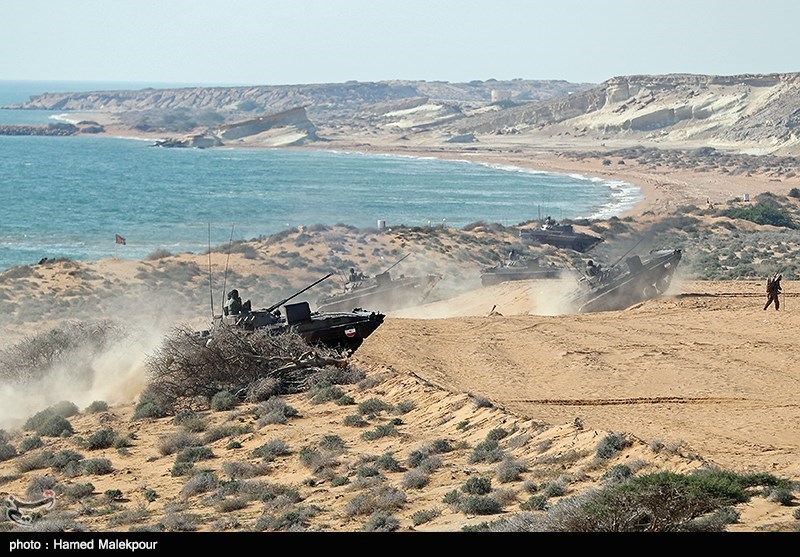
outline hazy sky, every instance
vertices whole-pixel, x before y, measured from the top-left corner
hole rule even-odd
[[[727,75],[747,73],[795,72],[800,70],[800,2],[794,0],[244,0],[0,0],[0,80],[58,80],[271,85],[400,79],[459,82],[491,79],[561,79],[573,82],[598,83],[617,75],[679,73]]]

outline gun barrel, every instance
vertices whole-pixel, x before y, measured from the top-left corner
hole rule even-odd
[[[286,303],[292,299],[308,290],[333,275],[333,273],[330,273],[325,276],[302,289],[294,294],[267,308],[266,312],[271,312],[282,305]]]

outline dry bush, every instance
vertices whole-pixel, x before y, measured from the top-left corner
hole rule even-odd
[[[215,331],[212,341],[185,327],[175,327],[158,348],[146,361],[149,382],[146,395],[168,413],[183,407],[190,407],[198,397],[209,399],[221,391],[234,393],[241,398],[257,398],[266,378],[274,379],[277,383],[271,383],[268,390],[273,394],[292,394],[308,389],[311,375],[322,372],[329,362],[340,363],[334,351],[321,347],[311,348],[299,334],[291,332],[275,334],[266,329],[259,329],[250,333],[224,328]]]
[[[92,356],[99,353],[114,342],[121,340],[126,336],[123,329],[108,320],[93,322],[69,322],[45,332],[28,337],[0,352],[0,378],[7,381],[23,383],[43,379],[57,364],[69,370],[70,378],[79,381],[90,381],[93,375]]]

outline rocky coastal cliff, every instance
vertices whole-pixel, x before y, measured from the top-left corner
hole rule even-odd
[[[194,137],[215,135],[223,143],[251,141],[266,145],[297,145],[331,138],[360,136],[394,141],[414,139],[418,144],[441,145],[468,138],[470,143],[490,142],[489,136],[516,136],[531,143],[546,144],[584,140],[597,147],[613,141],[616,147],[659,146],[677,142],[689,148],[707,147],[746,154],[793,156],[800,154],[800,73],[718,76],[683,74],[619,76],[597,85],[559,81],[493,80],[464,83],[396,81],[361,83],[236,87],[202,87],[61,93],[46,93],[9,108],[111,113],[121,126],[144,133]]]

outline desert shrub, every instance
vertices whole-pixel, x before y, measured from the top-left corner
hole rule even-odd
[[[406,489],[422,489],[430,483],[430,478],[429,474],[422,470],[416,468],[407,472],[402,479],[402,486]]]
[[[40,427],[36,429],[36,433],[41,436],[48,437],[63,437],[72,435],[74,432],[72,424],[65,418],[56,414],[57,415],[52,415],[44,421]]]
[[[492,429],[487,435],[485,439],[492,441],[499,441],[504,438],[509,434],[505,429],[501,428]]]
[[[562,496],[566,494],[566,488],[563,483],[559,482],[549,482],[541,486],[541,492],[544,496],[548,498],[553,497],[558,497]]]
[[[794,495],[792,494],[791,490],[785,487],[778,487],[770,490],[767,495],[767,500],[779,503],[782,505],[787,506],[791,505],[795,499]]]
[[[94,458],[85,460],[80,463],[81,470],[84,474],[97,475],[103,475],[113,472],[113,467],[111,461],[106,458]]]
[[[454,450],[454,448],[449,440],[443,439],[436,439],[428,444],[424,447],[424,451],[433,454],[438,454],[450,452]]]
[[[13,445],[6,443],[0,445],[0,461],[5,461],[15,457],[18,455],[16,448]]]
[[[463,486],[462,484],[461,490],[466,493],[473,495],[484,495],[490,493],[492,489],[491,484],[491,479],[486,477],[472,477],[467,480]]]
[[[502,512],[502,505],[497,501],[491,497],[483,495],[470,495],[461,498],[458,504],[458,510],[465,514],[483,515],[496,514]]]
[[[441,510],[435,509],[431,509],[429,510],[422,510],[414,512],[411,517],[412,523],[416,526],[418,526],[429,522],[442,515]]]
[[[31,436],[24,437],[19,444],[20,451],[24,452],[28,452],[35,449],[42,447],[43,443],[41,437],[38,435],[29,435]]]
[[[772,476],[760,474],[745,475],[716,471],[699,471],[687,476],[666,472],[634,477],[627,481],[560,501],[548,510],[546,514],[525,525],[526,529],[538,531],[579,532],[646,532],[718,531],[727,523],[738,520],[738,515],[728,507],[749,500],[750,490],[757,486],[780,486],[786,483]]]
[[[614,466],[603,474],[603,480],[610,482],[622,482],[627,480],[633,476],[633,472],[629,466],[620,464]]]
[[[377,511],[370,516],[363,527],[363,531],[368,532],[393,532],[399,528],[400,522],[388,512],[384,511]]]
[[[189,462],[195,463],[204,460],[215,458],[213,451],[210,448],[201,446],[188,446],[181,451],[176,457],[176,463]]]
[[[79,414],[80,411],[77,405],[70,401],[63,400],[56,403],[49,408],[56,414],[63,417],[68,418]]]
[[[373,430],[364,432],[361,436],[363,439],[368,441],[375,440],[380,438],[397,434],[394,424],[388,423],[390,424],[381,424],[375,427]]]
[[[360,515],[367,516],[379,510],[390,511],[401,509],[407,501],[407,496],[402,491],[390,486],[381,485],[365,493],[359,493],[346,504],[344,511],[346,515],[351,516]]]
[[[197,435],[184,431],[177,431],[177,432],[165,435],[159,438],[156,443],[156,447],[158,451],[163,457],[177,452],[187,447],[194,446],[199,446],[203,443]]]
[[[208,426],[208,419],[204,416],[192,410],[182,410],[177,413],[173,419],[173,423],[182,427],[188,432],[197,433],[204,432]]]
[[[367,464],[361,466],[357,469],[356,473],[359,478],[380,477],[381,473],[379,469],[375,466]]]
[[[65,490],[65,495],[74,501],[80,500],[90,496],[94,493],[95,488],[93,484],[89,483],[79,483],[69,486]]]
[[[108,403],[99,399],[98,401],[94,401],[85,409],[87,413],[95,413],[107,411],[109,407]]]
[[[104,492],[104,497],[107,502],[112,502],[120,500],[123,496],[123,492],[118,489],[109,489]]]
[[[310,524],[310,520],[319,512],[314,508],[308,507],[299,507],[282,513],[276,516],[267,515],[260,517],[256,524],[256,530],[285,531],[297,532],[306,530]]]
[[[397,413],[401,414],[405,414],[415,409],[416,405],[413,401],[401,401],[396,405],[395,409]]]
[[[336,487],[346,485],[350,483],[350,481],[347,477],[343,476],[336,476],[330,479],[330,483],[331,487]]]
[[[137,420],[142,419],[155,419],[164,417],[170,414],[174,409],[171,402],[169,401],[156,390],[148,386],[143,392],[135,408],[133,418]]]
[[[253,456],[262,458],[266,462],[270,462],[274,460],[279,456],[284,456],[292,453],[285,441],[278,439],[274,439],[253,450]]]
[[[343,423],[345,426],[362,428],[368,426],[369,424],[361,415],[356,414],[354,415],[349,415],[344,417]]]
[[[191,477],[182,488],[180,493],[183,498],[188,498],[192,496],[213,491],[219,487],[219,480],[215,473],[210,471],[205,471]]]
[[[345,443],[340,436],[336,435],[325,435],[320,441],[318,446],[321,449],[328,452],[340,453],[345,451],[346,447]]]
[[[310,469],[314,474],[333,463],[331,456],[324,454],[316,448],[312,447],[304,447],[299,453],[300,461],[302,465]]]
[[[721,211],[721,215],[729,218],[746,220],[763,225],[770,225],[778,227],[794,229],[799,226],[794,222],[790,213],[778,205],[774,200],[765,198],[759,201],[755,204],[744,207],[734,207]]]
[[[602,439],[598,444],[596,448],[596,457],[599,459],[606,460],[612,458],[623,449],[633,444],[623,436],[625,435],[618,433],[611,433]]]
[[[376,416],[383,412],[386,412],[392,409],[392,406],[377,398],[371,398],[358,404],[358,413],[365,416]]]
[[[233,409],[237,402],[236,398],[231,392],[224,390],[214,394],[211,399],[211,409],[215,411],[225,411]]]
[[[530,496],[527,500],[520,504],[520,508],[525,511],[532,511],[543,510],[547,507],[547,503],[548,497],[545,495],[538,494],[540,495],[535,494]]]
[[[82,454],[70,449],[66,449],[54,453],[50,461],[50,466],[54,469],[60,471],[64,471],[71,468],[74,469],[71,465],[81,462],[84,458]]]
[[[313,404],[319,404],[331,401],[335,401],[345,396],[344,391],[339,387],[335,385],[328,385],[326,386],[312,389],[308,392],[312,397],[311,399]]]
[[[233,480],[251,478],[264,475],[270,470],[267,465],[263,463],[254,464],[247,462],[231,461],[223,462],[222,469],[223,473]]]
[[[402,466],[399,463],[391,452],[387,452],[376,459],[375,463],[377,467],[383,470],[390,472],[399,472],[403,470]]]
[[[31,471],[50,467],[54,454],[52,451],[45,450],[35,453],[27,454],[16,458],[14,464],[18,472],[23,473]]]
[[[485,462],[489,463],[501,461],[504,455],[503,452],[496,440],[486,440],[475,446],[468,458],[469,463]]]
[[[211,443],[220,439],[242,435],[253,432],[253,427],[249,424],[226,424],[213,427],[206,431],[203,436],[203,443]]]
[[[274,421],[270,423],[285,423],[288,418],[299,416],[299,412],[294,408],[288,404],[282,399],[277,397],[273,397],[259,404],[256,409],[256,413],[260,419],[260,423],[272,417],[273,419],[278,418],[283,421]]]
[[[519,480],[522,473],[527,471],[528,467],[523,463],[512,458],[505,457],[498,466],[495,472],[495,476],[500,483],[507,483]]]
[[[90,435],[86,442],[86,450],[93,450],[109,448],[114,445],[117,436],[112,429],[101,429]]]
[[[800,199],[800,190],[796,187],[792,187],[794,188],[791,188],[788,194],[788,197],[796,198]]]
[[[165,514],[161,521],[161,522],[166,532],[192,532],[197,530],[200,519],[199,515],[190,513],[174,512],[170,512]]]

